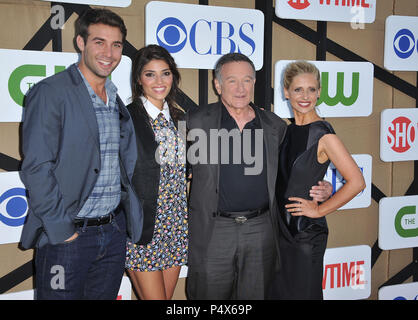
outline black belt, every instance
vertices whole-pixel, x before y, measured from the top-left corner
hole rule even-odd
[[[76,219],[74,223],[76,227],[83,227],[86,222],[86,226],[98,226],[110,223],[118,214],[121,211],[117,210],[116,210],[107,215],[102,216],[97,218],[90,218]]]
[[[269,206],[266,206],[261,208],[253,210],[236,212],[218,211],[217,214],[219,216],[234,219],[236,223],[244,224],[248,219],[250,219],[259,216],[263,214],[269,210]]]

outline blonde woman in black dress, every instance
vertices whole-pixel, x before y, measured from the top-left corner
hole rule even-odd
[[[178,130],[179,121],[183,120],[184,113],[175,103],[174,99],[180,78],[174,59],[164,48],[156,45],[150,45],[139,50],[134,57],[132,67],[132,103],[127,106],[134,124],[138,151],[138,155],[132,181],[134,189],[143,205],[144,217],[142,236],[138,243],[127,243],[126,267],[136,292],[142,300],[155,299],[162,300],[171,299],[178,279],[181,266],[187,264],[188,236],[186,187],[185,144]]]
[[[312,64],[305,61],[297,61],[288,65],[284,73],[284,93],[293,110],[295,122],[289,125],[284,139],[281,146],[277,184],[277,197],[280,210],[279,214],[282,233],[280,241],[282,266],[279,276],[279,283],[275,285],[276,298],[285,299],[323,299],[322,286],[323,258],[327,244],[328,229],[325,216],[335,211],[353,198],[366,186],[361,172],[352,157],[334,131],[330,124],[319,117],[315,109],[320,93],[320,74],[318,69]],[[330,198],[322,203],[315,202],[309,195],[309,188],[322,179],[331,160],[346,181],[345,185]]]

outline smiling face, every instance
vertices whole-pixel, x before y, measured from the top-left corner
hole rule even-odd
[[[168,64],[163,60],[152,60],[143,67],[140,76],[139,83],[142,87],[143,95],[158,108],[162,109],[163,104],[164,100],[170,92],[173,82],[173,75]]]
[[[254,87],[255,83],[254,72],[250,64],[244,61],[240,61],[238,62],[230,62],[223,65],[220,74],[221,75],[220,80],[216,79],[214,80],[216,89],[225,107],[230,108],[240,109],[248,107],[254,93]]]
[[[292,107],[294,113],[307,114],[311,112],[315,112],[315,107],[318,99],[320,95],[320,90],[318,81],[314,74],[310,73],[304,73],[294,77],[288,88],[284,88],[285,97],[288,99]]]
[[[88,81],[92,84],[99,82],[104,82],[106,79],[118,65],[122,57],[123,41],[123,37],[119,28],[99,23],[97,24],[91,24],[88,28],[88,35],[86,43],[80,35],[76,39],[78,48],[81,52],[81,59],[79,65],[79,67]]]

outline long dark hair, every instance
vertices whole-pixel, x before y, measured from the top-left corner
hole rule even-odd
[[[132,92],[132,96],[131,98],[133,103],[138,104],[143,107],[142,101],[140,98],[143,94],[143,89],[139,82],[142,70],[146,64],[153,60],[162,60],[167,63],[173,76],[173,80],[170,92],[165,99],[169,107],[171,116],[176,120],[179,108],[176,106],[175,99],[177,93],[180,80],[180,74],[177,68],[177,66],[173,58],[165,48],[157,45],[149,45],[142,48],[136,52],[132,64],[131,82]]]

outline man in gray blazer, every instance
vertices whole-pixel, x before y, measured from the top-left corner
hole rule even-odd
[[[199,137],[189,150],[188,155],[192,168],[192,178],[189,208],[189,269],[187,283],[187,292],[190,299],[264,299],[277,262],[275,218],[273,214],[275,206],[275,183],[277,174],[279,146],[286,130],[286,123],[273,113],[256,107],[250,103],[253,96],[255,80],[255,69],[253,63],[244,55],[237,53],[222,56],[215,68],[215,87],[220,97],[220,102],[201,107],[187,115],[187,124],[190,138]],[[202,142],[203,135],[207,137],[206,149],[201,146],[195,155],[193,148]],[[237,153],[233,146],[238,142],[242,148]],[[225,134],[231,136],[234,141],[227,146],[224,144],[232,141]],[[240,154],[241,161],[232,159]],[[207,160],[201,158],[204,154]]]
[[[190,190],[189,213],[189,267],[187,283],[187,294],[190,299],[264,299],[268,297],[269,286],[279,262],[278,241],[278,222],[275,214],[276,208],[275,188],[278,166],[279,147],[286,130],[286,123],[273,113],[255,106],[250,102],[253,96],[255,80],[255,69],[251,59],[239,53],[230,53],[220,58],[215,67],[215,88],[220,97],[220,102],[201,107],[187,114],[188,137],[192,142],[188,152],[188,160],[192,167],[192,180]],[[313,197],[320,201],[329,197],[332,188],[323,189],[320,185],[318,194]]]
[[[103,9],[89,9],[76,20],[75,41],[81,56],[79,63],[72,65],[64,71],[40,82],[31,89],[26,97],[25,116],[23,127],[23,148],[24,158],[21,171],[21,177],[28,191],[29,213],[22,232],[21,243],[24,248],[36,247],[35,265],[36,269],[36,293],[38,299],[116,299],[124,271],[125,249],[127,233],[133,242],[138,242],[142,229],[142,208],[130,184],[136,158],[135,136],[131,119],[113,84],[108,77],[121,61],[123,44],[126,37],[126,28],[122,19],[113,12]]]

